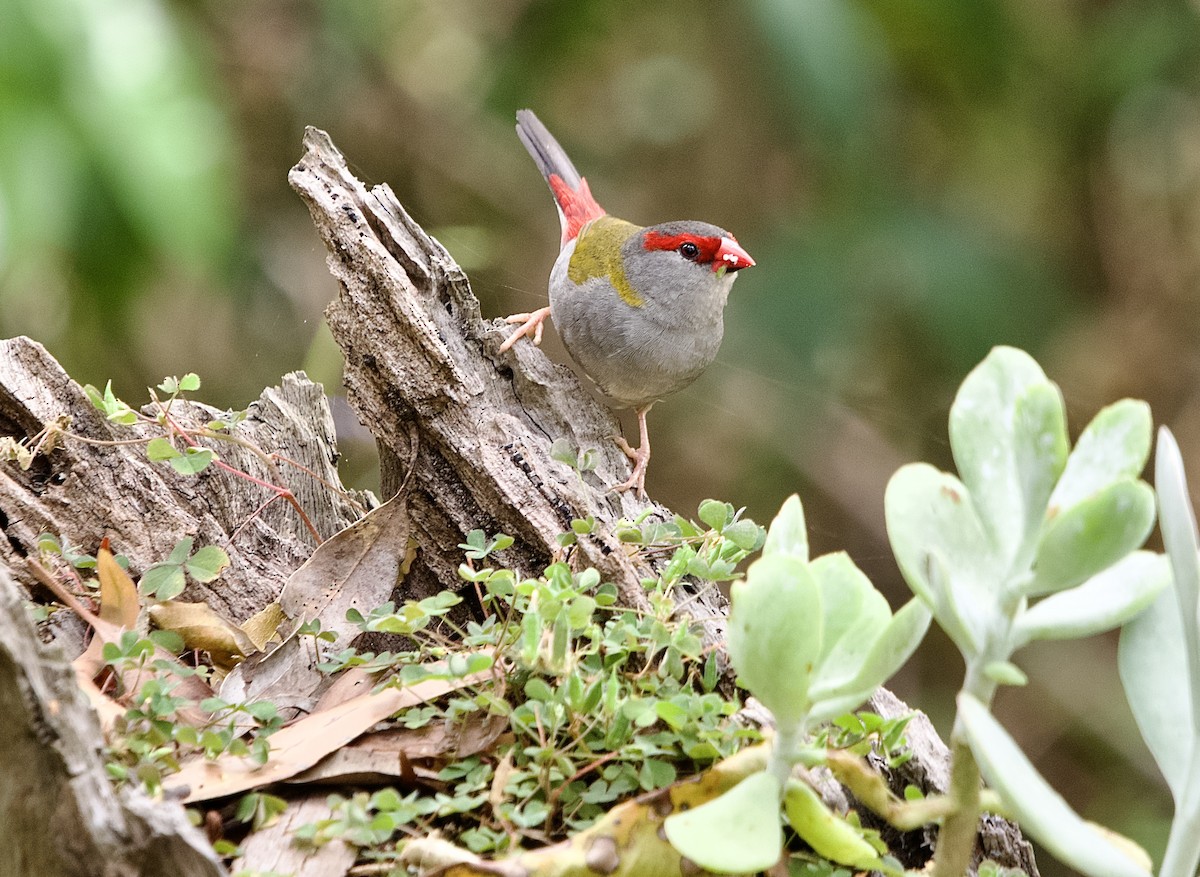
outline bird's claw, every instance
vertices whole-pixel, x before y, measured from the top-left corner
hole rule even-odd
[[[610,492],[620,493],[634,488],[636,497],[644,500],[646,496],[644,483],[650,455],[648,448],[644,445],[636,449],[632,448],[622,436],[612,436],[613,440],[634,464],[631,476],[625,481],[611,488]]]
[[[646,499],[646,493],[644,484],[648,461],[648,456],[638,460],[629,479],[611,488],[610,492],[619,493],[634,489],[636,496],[640,499]]]
[[[532,312],[514,314],[505,318],[505,322],[511,324],[521,324],[502,344],[499,349],[500,354],[506,351],[521,338],[532,334],[532,340],[535,345],[540,345],[544,329],[544,322],[550,315],[550,307],[544,307]]]
[[[629,459],[636,463],[639,459],[639,453],[640,449],[633,448],[622,436],[614,435],[612,439]]]
[[[646,494],[644,485],[646,472],[651,452],[646,417],[653,403],[649,403],[637,410],[639,430],[639,447],[635,449],[620,435],[611,436],[614,441],[634,464],[633,471],[628,480],[612,488],[611,492],[623,492],[635,488],[637,498],[646,499]]]

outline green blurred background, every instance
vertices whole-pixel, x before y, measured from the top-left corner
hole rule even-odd
[[[919,458],[950,467],[944,420],[957,383],[995,343],[1025,347],[1063,387],[1076,431],[1102,406],[1126,394],[1150,400],[1158,422],[1171,425],[1200,479],[1200,406],[1196,330],[1200,317],[1200,38],[1196,7],[1180,0],[747,0],[740,2],[374,0],[0,0],[0,332],[36,337],[82,382],[113,384],[132,403],[165,374],[201,373],[206,402],[240,408],[285,372],[303,366],[337,395],[339,362],[320,315],[335,290],[305,208],[285,183],[306,124],[327,129],[364,180],[390,183],[415,218],[441,239],[468,271],[487,316],[539,307],[557,247],[557,221],[549,195],[512,131],[514,109],[530,105],[559,137],[611,212],[641,223],[696,217],[730,228],[759,262],[735,287],[722,356],[696,385],[655,408],[651,493],[686,514],[706,495],[730,500],[764,522],[791,491],[802,494],[818,549],[846,548],[898,604],[905,596],[883,534],[882,493],[897,465]],[[1000,696],[997,712],[1076,808],[1161,852],[1170,802],[1120,696],[1111,638],[1031,649],[1018,657],[1034,683]],[[947,730],[962,665],[937,635],[893,687]],[[369,487],[375,477],[372,450],[344,419],[347,479]],[[1043,874],[1065,873],[1043,855]]]

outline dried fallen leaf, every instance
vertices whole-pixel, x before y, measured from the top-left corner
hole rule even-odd
[[[360,667],[352,667],[338,673],[333,679],[331,684],[323,691],[312,710],[313,713],[326,710],[372,689],[377,683],[381,674],[377,672],[372,673]]]
[[[284,781],[290,785],[336,785],[341,787],[350,786],[357,788],[387,785],[410,788],[422,783],[427,785],[436,781],[437,771],[425,768],[419,770],[414,768],[402,752],[377,752],[355,748],[352,743],[332,753],[310,768]],[[438,790],[443,789],[446,783],[437,783]]]
[[[208,652],[215,666],[227,671],[245,657],[257,651],[255,644],[242,629],[220,615],[205,602],[187,602],[168,600],[152,606],[148,612],[157,627],[177,633],[183,640],[186,648]]]
[[[108,538],[104,537],[97,554],[97,574],[100,584],[100,607],[99,614],[102,619],[125,629],[136,629],[140,610],[140,603],[137,588],[131,577],[117,562],[110,549]]]
[[[278,647],[266,654],[256,653],[235,667],[225,678],[219,687],[219,696],[228,703],[272,702],[287,721],[302,713],[314,713],[316,697],[310,692],[316,659],[312,638],[302,638],[295,629]],[[235,717],[239,734],[250,730],[255,724],[250,716],[242,714]]]
[[[100,603],[98,615],[103,624],[99,626],[93,624],[95,634],[86,649],[73,660],[72,665],[79,680],[94,680],[106,666],[101,653],[105,642],[116,640],[122,630],[132,630],[137,628],[140,609],[140,603],[137,588],[131,577],[116,561],[110,549],[108,538],[104,537],[97,553],[97,574],[100,584]]]
[[[124,629],[85,608],[44,566],[33,560],[27,560],[26,565],[31,573],[52,592],[59,601],[77,614],[94,630],[94,639],[87,649],[71,663],[80,682],[93,679],[105,665],[101,653],[104,644],[119,642]],[[185,672],[172,693],[188,701],[198,703],[213,694],[210,687],[196,675]],[[136,692],[147,682],[154,678],[154,674],[144,673],[138,668],[131,668],[121,673],[121,683],[127,692]],[[179,720],[198,726],[206,725],[209,715],[196,707],[184,706],[176,710]],[[154,659],[179,665],[178,657],[155,643]]]
[[[212,761],[199,757],[188,760],[179,772],[163,782],[166,791],[184,795],[184,803],[223,797],[287,779],[312,766],[322,758],[358,737],[372,726],[402,709],[436,698],[449,691],[479,682],[488,677],[486,672],[451,680],[430,679],[402,689],[392,688],[354,698],[331,709],[302,719],[271,736],[271,752],[266,765],[259,765],[244,757],[226,755]]]
[[[347,609],[356,609],[364,615],[388,600],[403,572],[402,568],[408,551],[409,523],[404,495],[398,495],[324,542],[301,568],[290,577],[279,597],[280,606],[290,619],[320,620],[322,632],[331,632],[337,637],[328,647],[334,652],[347,646],[352,638],[360,633],[358,627],[346,620]]]
[[[463,758],[492,748],[496,741],[509,731],[509,720],[503,716],[472,713],[455,722],[433,722],[421,728],[390,728],[366,734],[323,759],[315,765],[291,778],[289,783],[343,783],[357,785],[377,785],[400,780],[410,784],[419,780],[429,781],[435,778],[438,771],[411,763],[416,760]]]
[[[339,838],[318,846],[296,844],[294,834],[300,826],[329,818],[332,812],[325,793],[307,797],[299,801],[290,801],[288,807],[273,824],[250,834],[240,846],[241,855],[231,866],[231,873],[255,873],[302,874],[306,877],[345,877],[357,857],[357,850]]]
[[[383,751],[403,751],[409,759],[458,759],[491,750],[498,739],[509,730],[510,724],[506,716],[476,712],[467,714],[455,722],[434,721],[420,728],[391,728],[374,733],[356,742],[354,746]]]
[[[125,710],[110,698],[103,694],[93,680],[93,676],[85,673],[79,666],[75,666],[76,676],[76,681],[97,714],[102,729],[106,735],[114,726],[117,720],[125,715]]]
[[[286,623],[287,619],[286,615],[278,602],[272,602],[257,613],[244,621],[240,626],[259,651],[265,651],[268,643],[278,636],[280,627]]]
[[[322,632],[333,632],[336,641],[322,646],[332,652],[345,648],[360,630],[345,619],[347,609],[354,608],[365,614],[388,600],[406,565],[409,525],[403,497],[399,495],[324,542],[284,586],[278,605],[288,621],[277,624],[293,632],[278,647],[262,657],[248,659],[235,667],[221,685],[221,697],[228,701],[270,700],[283,710],[312,710],[317,692],[327,679],[315,666],[317,659],[315,649],[302,647],[294,631],[302,622],[319,621]]]

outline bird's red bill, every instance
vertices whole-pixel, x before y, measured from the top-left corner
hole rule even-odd
[[[754,259],[731,237],[722,237],[720,241],[720,245],[716,252],[714,260],[714,270],[722,267],[728,270],[738,270],[756,265]]]

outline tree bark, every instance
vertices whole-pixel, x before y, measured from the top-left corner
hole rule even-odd
[[[348,170],[343,158],[324,133],[310,128],[305,136],[306,154],[290,175],[329,250],[328,263],[342,290],[325,315],[346,357],[345,382],[350,403],[379,442],[385,461],[385,494],[403,476],[398,461],[412,459],[413,424],[417,441],[414,482],[408,504],[423,546],[456,546],[472,528],[509,533],[517,542],[499,560],[528,574],[540,572],[560,550],[556,539],[574,520],[595,516],[596,532],[579,540],[575,561],[595,567],[619,588],[627,605],[644,608],[647,601],[639,580],[652,570],[625,549],[612,532],[618,517],[632,518],[644,511],[668,520],[670,511],[607,489],[629,476],[629,461],[610,438],[621,430],[612,412],[592,398],[568,369],[551,363],[539,349],[523,341],[503,355],[497,351],[506,334],[497,321],[485,322],[463,272],[444,249],[412,221],[385,184],[368,191]],[[461,587],[454,552],[422,551],[416,575],[427,574],[432,589]],[[548,456],[552,440],[565,437],[576,449],[596,449],[597,468],[582,475]]]
[[[35,583],[24,571],[24,559],[39,556],[38,536],[50,533],[92,555],[106,534],[114,551],[129,556],[134,575],[167,557],[177,540],[190,535],[198,547],[209,544],[225,548],[233,563],[221,578],[208,584],[191,582],[182,599],[206,602],[232,620],[241,621],[275,598],[289,575],[307,559],[315,543],[293,508],[279,499],[259,511],[271,492],[212,466],[195,476],[180,475],[166,463],[148,461],[144,444],[114,444],[165,434],[166,430],[153,424],[118,425],[109,421],[39,343],[22,337],[0,341],[0,435],[24,441],[37,435],[44,425],[67,417],[66,432],[49,453],[38,454],[26,471],[11,462],[0,466],[0,562],[30,589]],[[238,437],[268,453],[277,452],[306,466],[331,485],[339,487],[333,424],[322,388],[299,373],[285,376],[280,386],[265,390],[236,429]],[[333,534],[360,516],[352,502],[308,474],[281,462],[272,468],[242,445],[201,439],[227,463],[262,480],[279,481],[292,490],[324,538]],[[194,429],[224,414],[206,405],[177,401],[170,411],[174,421]]]
[[[25,609],[18,589],[5,569],[0,566],[0,715],[4,720],[0,738],[0,836],[0,873],[8,875],[38,875],[42,877],[156,877],[165,873],[182,877],[216,877],[225,873],[206,838],[189,824],[182,807],[175,803],[152,801],[132,786],[116,792],[107,780],[101,761],[102,733],[93,710],[59,648],[41,643]]]

